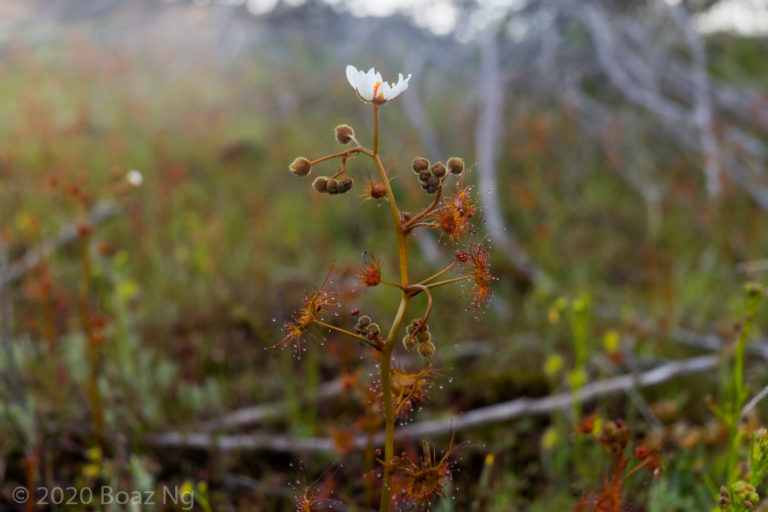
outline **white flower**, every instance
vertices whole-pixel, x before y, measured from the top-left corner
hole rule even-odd
[[[143,176],[140,171],[134,169],[129,171],[126,175],[126,181],[131,185],[135,187],[139,187],[143,182]]]
[[[364,101],[373,103],[378,105],[383,104],[395,98],[402,92],[407,89],[411,74],[405,79],[402,74],[398,74],[398,82],[391,84],[383,81],[381,74],[372,67],[367,73],[362,71],[357,70],[354,66],[348,65],[346,69],[346,75],[350,84]]]

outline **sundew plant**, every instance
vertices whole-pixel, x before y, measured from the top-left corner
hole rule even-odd
[[[410,166],[425,195],[427,205],[415,213],[401,208],[392,186],[392,180],[383,165],[379,145],[379,109],[392,101],[407,89],[410,78],[400,74],[396,83],[386,83],[375,69],[363,72],[350,65],[346,70],[347,79],[359,98],[373,109],[373,139],[371,148],[364,145],[356,138],[353,128],[345,124],[335,127],[335,137],[340,144],[352,144],[349,149],[313,159],[299,156],[289,166],[291,172],[300,178],[315,174],[312,185],[313,192],[336,196],[345,194],[355,187],[348,163],[357,158],[369,159],[376,168],[378,178],[370,180],[363,193],[364,197],[388,203],[397,250],[398,276],[387,276],[381,259],[371,254],[356,275],[361,287],[372,288],[384,286],[397,288],[400,293],[399,304],[391,319],[376,319],[352,307],[350,326],[339,325],[341,317],[329,313],[340,305],[330,279],[309,293],[302,306],[284,326],[285,335],[277,346],[292,346],[296,357],[300,357],[312,342],[332,331],[359,343],[376,354],[379,375],[369,407],[384,425],[384,448],[373,447],[375,459],[380,466],[380,510],[426,510],[443,492],[450,479],[454,463],[450,456],[455,448],[449,448],[441,455],[424,441],[421,457],[414,457],[404,452],[396,457],[395,432],[396,422],[409,416],[417,404],[425,401],[431,384],[436,375],[429,362],[439,346],[430,333],[430,322],[441,314],[433,302],[432,290],[439,287],[468,281],[465,293],[476,312],[488,302],[493,279],[489,266],[489,254],[482,240],[476,241],[473,220],[479,211],[470,186],[464,183],[465,164],[461,158],[452,157],[445,162],[431,163],[424,157],[414,157]],[[409,270],[409,238],[418,229],[434,229],[455,248],[455,252],[445,266],[428,276],[413,276]],[[424,366],[410,369],[397,360],[396,352],[401,350],[417,352]],[[305,493],[296,499],[298,510],[312,510],[312,493]],[[335,171],[319,175],[331,163],[338,166]],[[426,300],[414,300],[425,295]]]

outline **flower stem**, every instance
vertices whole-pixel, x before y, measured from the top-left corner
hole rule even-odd
[[[427,295],[427,307],[424,315],[421,321],[422,325],[426,325],[432,309],[432,296],[428,286],[425,286],[421,284],[417,284],[411,285],[407,288],[407,291],[411,297],[415,296],[422,291]]]
[[[734,353],[733,389],[729,413],[726,423],[729,440],[729,447],[727,457],[727,480],[729,485],[733,483],[737,477],[736,459],[741,437],[741,432],[739,423],[741,410],[744,404],[748,391],[743,375],[746,344],[750,337],[753,329],[758,308],[762,299],[762,289],[758,286],[748,283],[744,319]]]
[[[388,465],[394,456],[394,436],[395,414],[392,396],[391,367],[391,357],[395,345],[394,341],[404,319],[410,299],[407,295],[403,293],[399,307],[391,328],[387,337],[387,342],[381,358],[381,380],[385,414],[385,441],[384,460]],[[391,474],[389,468],[385,467],[381,491],[380,512],[389,512],[391,497]]]
[[[470,274],[462,276],[433,283],[427,285],[426,288],[433,288],[457,282],[468,279],[472,277]]]
[[[379,127],[378,118],[378,105],[374,104],[373,106],[374,122],[374,138],[373,151],[374,155],[378,155],[378,131]]]
[[[355,153],[361,152],[366,153],[369,151],[361,146],[357,146],[344,151],[325,156],[317,159],[311,162],[312,167],[313,166],[319,163],[336,158],[345,158]]]
[[[427,215],[435,209],[439,203],[442,193],[442,184],[446,178],[444,176],[435,194],[435,198],[431,204],[419,213],[414,216],[409,220],[403,224],[403,230],[408,233],[412,228],[424,225],[424,224],[417,223]]]
[[[314,323],[318,325],[338,332],[354,338],[367,344],[373,348],[378,351],[382,350],[378,344],[371,340],[365,337],[352,332],[342,328],[324,322],[319,320],[315,320]]]
[[[418,284],[423,285],[425,285],[430,282],[446,273],[456,265],[456,261],[453,261],[446,267],[440,271],[425,279],[418,283]]]
[[[394,437],[395,413],[392,399],[391,360],[396,338],[405,317],[410,301],[410,297],[406,290],[408,283],[408,264],[406,235],[402,227],[401,215],[396,203],[390,182],[378,153],[378,106],[374,104],[374,144],[372,153],[364,152],[370,156],[375,165],[381,181],[385,189],[392,216],[394,228],[398,243],[401,289],[401,298],[397,313],[391,325],[381,357],[380,373],[385,417],[385,441],[384,460],[385,464],[389,464],[394,456]],[[381,491],[380,512],[389,512],[391,503],[391,472],[385,465]]]
[[[89,295],[91,268],[91,261],[89,243],[90,238],[86,226],[80,235],[80,252],[82,267],[81,293],[79,303],[82,329],[86,339],[86,357],[88,369],[87,395],[90,403],[95,439],[97,446],[101,446],[103,439],[103,417],[100,394],[98,387],[98,375],[99,371],[98,350],[100,342],[95,335],[89,305]]]

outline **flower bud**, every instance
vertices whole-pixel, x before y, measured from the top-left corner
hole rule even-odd
[[[344,193],[350,190],[353,186],[353,182],[352,178],[349,177],[345,177],[339,181],[339,187],[338,192],[340,193]]]
[[[437,189],[437,185],[431,184],[424,184],[422,188],[423,188],[427,193],[432,194],[436,193]]]
[[[368,329],[369,334],[379,335],[380,333],[380,328],[378,324],[376,323],[371,323]]]
[[[359,318],[359,319],[357,323],[358,326],[363,327],[368,327],[371,323],[371,319],[368,315],[364,315]]]
[[[429,161],[425,158],[421,157],[414,157],[412,164],[412,168],[414,172],[419,173],[429,168]]]
[[[290,171],[298,176],[306,176],[310,172],[312,164],[307,158],[303,157],[297,157],[289,166]]]
[[[403,337],[402,341],[404,346],[407,351],[412,351],[418,345],[417,341],[414,337],[410,335],[407,335]]]
[[[421,357],[427,359],[433,356],[436,350],[435,344],[430,341],[425,342],[427,343],[422,343],[418,345],[418,352]]]
[[[446,168],[444,164],[441,162],[436,162],[438,163],[433,164],[431,168],[432,174],[437,177],[439,178],[445,176],[446,172]]]
[[[461,174],[464,170],[464,163],[463,159],[456,157],[452,157],[447,161],[448,168],[450,172],[457,175]]]
[[[745,291],[749,297],[760,297],[763,291],[762,287],[759,283],[753,282],[749,282],[744,285]]]
[[[426,182],[431,176],[432,178],[432,173],[428,170],[423,170],[418,173],[419,179],[422,182]]]
[[[328,177],[321,176],[316,178],[313,182],[312,186],[317,192],[322,193],[327,192],[327,187]]]
[[[331,178],[327,180],[326,187],[328,193],[333,194],[337,194],[339,191],[339,182],[335,179]]]
[[[345,124],[342,124],[335,127],[335,136],[338,142],[342,144],[346,144],[350,142],[354,136],[354,130],[350,126]]]

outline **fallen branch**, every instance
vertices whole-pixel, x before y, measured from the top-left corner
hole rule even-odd
[[[398,439],[407,439],[425,436],[431,436],[497,423],[521,417],[548,414],[554,411],[571,407],[573,400],[573,395],[570,391],[537,399],[522,398],[511,401],[477,409],[455,417],[424,421],[400,429],[397,433]],[[627,374],[595,382],[582,387],[579,392],[579,401],[586,402],[602,396],[608,396],[659,384],[677,377],[703,372],[714,368],[719,359],[716,355],[697,357],[663,364],[651,370],[636,374]]]
[[[478,409],[451,417],[423,421],[396,430],[396,438],[401,441],[444,434],[507,421],[518,418],[546,414],[570,407],[573,400],[573,393],[567,392],[536,399],[522,398]],[[156,447],[178,447],[225,451],[269,450],[279,452],[335,452],[334,441],[329,438],[301,438],[263,433],[217,436],[202,432],[190,433],[171,432],[148,437],[148,443]],[[710,355],[666,363],[646,372],[624,375],[595,382],[582,387],[579,394],[579,401],[585,402],[604,396],[608,396],[636,389],[653,386],[681,376],[705,372],[714,368],[719,360],[718,356]],[[363,448],[368,445],[368,437],[360,436],[354,439],[354,447]],[[378,444],[383,441],[383,432],[375,437],[374,442]]]
[[[241,427],[269,420],[281,416],[287,412],[287,404],[284,402],[273,402],[239,409],[200,424],[200,429],[204,432],[211,432]],[[341,394],[342,390],[342,386],[341,379],[337,379],[320,386],[317,392],[317,398],[322,399],[331,398]]]
[[[42,242],[9,265],[0,276],[0,285],[6,285],[17,280],[44,260],[60,247],[72,242],[77,236],[77,224],[69,224],[62,227],[56,235]],[[90,226],[95,226],[117,215],[121,210],[120,206],[112,201],[102,201],[95,204],[87,214],[83,222]]]

